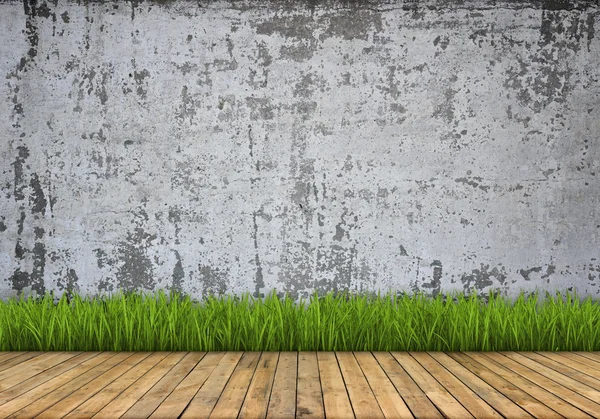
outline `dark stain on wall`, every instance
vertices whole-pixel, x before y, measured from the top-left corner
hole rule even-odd
[[[183,279],[185,275],[182,265],[181,257],[177,250],[172,250],[175,254],[177,261],[173,270],[172,277],[172,285],[171,290],[179,294],[183,293]]]
[[[119,252],[119,258],[122,263],[119,267],[116,275],[119,288],[125,291],[133,291],[139,288],[143,288],[153,290],[155,285],[153,270],[153,264],[151,260],[147,255],[147,250],[151,242],[156,239],[156,235],[152,235],[145,233],[143,229],[138,227],[134,229],[134,233],[128,233],[126,241],[120,242],[118,246]]]
[[[30,183],[33,193],[30,197],[31,210],[32,214],[39,213],[44,214],[46,208],[47,202],[44,195],[42,187],[41,187],[38,175],[35,172],[31,177]]]
[[[66,296],[68,303],[74,296],[74,292],[79,290],[78,282],[79,278],[74,269],[68,269],[66,275],[64,275],[64,279],[58,279],[57,284],[60,290],[66,290]],[[63,278],[63,276],[59,277]]]
[[[13,164],[14,168],[14,196],[16,201],[24,200],[24,195],[23,191],[24,187],[23,182],[23,166],[25,161],[29,156],[29,152],[28,147],[22,146],[17,147],[18,151],[18,156]]]
[[[198,271],[203,287],[203,298],[205,299],[209,296],[218,296],[226,294],[228,291],[228,270],[224,270],[205,265],[198,265]]]

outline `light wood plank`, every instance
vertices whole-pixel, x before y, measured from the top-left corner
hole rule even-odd
[[[569,352],[556,352],[564,357],[566,357],[587,366],[588,368],[592,368],[596,371],[600,371],[600,360],[596,361],[586,357],[582,356],[581,353]]]
[[[444,419],[443,415],[439,411],[421,389],[413,380],[409,374],[404,370],[390,352],[372,352],[376,359],[386,373],[398,392],[417,419]]]
[[[531,402],[532,398],[519,391],[509,383],[501,383],[501,378],[490,371],[479,367],[475,372],[469,368],[472,364],[471,360],[462,353],[452,352],[447,353],[437,352],[430,352],[429,354],[498,412],[504,416],[512,418],[532,419],[533,416],[520,407],[520,403]],[[512,396],[519,400],[519,405],[515,403],[508,397],[498,391],[487,382],[488,380],[494,383],[503,390],[509,392]]]
[[[16,357],[27,353],[27,351],[21,351],[17,352],[0,352],[0,364],[1,364],[6,361]]]
[[[573,351],[572,351],[568,353],[578,356],[582,357],[589,361],[594,361],[592,362],[600,363],[600,354],[596,352]]]
[[[411,377],[414,381],[447,419],[460,418],[473,418],[473,416],[441,385],[407,352],[391,352],[392,356],[396,359],[401,366]]]
[[[600,352],[596,352],[578,351],[572,351],[569,353],[573,354],[587,358],[587,359],[595,361],[600,363]]]
[[[134,352],[120,352],[115,354],[104,362],[98,365],[82,374],[78,374],[77,378],[69,381],[51,392],[27,405],[26,407],[7,417],[10,418],[32,418],[39,414],[86,384],[126,359],[134,355]]]
[[[563,381],[559,378],[559,382],[554,380],[546,374],[542,374],[544,366],[536,363],[521,355],[525,362],[521,363],[514,359],[519,354],[506,352],[485,352],[484,355],[504,366],[534,383],[543,387],[557,396],[569,401],[570,404],[593,416],[600,411],[600,405],[585,397],[579,393],[578,389],[570,389],[563,385]],[[555,378],[562,377],[558,372]],[[532,369],[525,364],[529,362]],[[568,377],[563,378],[568,380]]]
[[[131,369],[141,361],[148,356],[148,353],[142,352],[138,352],[128,357],[85,385],[78,387],[71,393],[46,409],[35,418],[38,419],[52,419],[58,417],[63,417],[93,396],[101,391],[108,385]]]
[[[116,353],[103,352],[101,353],[91,353],[88,359],[81,362],[82,359],[75,359],[70,367],[58,368],[52,373],[56,376],[49,380],[43,381],[43,378],[37,380],[33,377],[25,382],[2,393],[2,396],[19,392],[19,394],[4,403],[0,406],[0,417],[5,417],[23,408],[38,399],[48,394],[77,377],[101,364],[112,357],[116,356]],[[24,393],[16,387],[21,387],[24,384],[26,384]],[[27,390],[31,385],[30,379],[36,387]],[[82,354],[81,358],[86,356]],[[65,364],[69,364],[68,360]]]
[[[355,417],[339,366],[334,352],[317,352],[317,356],[321,385],[323,396],[325,414],[328,419],[346,419]]]
[[[49,352],[33,359],[38,360],[33,362],[26,368],[21,364],[12,367],[0,373],[0,392],[4,391],[17,385],[36,375],[48,370],[54,366],[74,357],[82,352]]]
[[[535,384],[512,371],[508,368],[480,353],[475,353],[471,352],[467,355],[481,364],[495,372],[509,382],[518,387],[539,401],[566,418],[579,419],[591,419],[593,418],[582,411],[571,405],[561,398],[546,390],[546,388]]]
[[[497,391],[505,396],[528,413],[534,417],[542,417],[550,419],[560,419],[561,415],[541,403],[529,394],[515,386],[512,382],[505,379],[493,369],[488,368],[471,357],[472,352],[467,352],[456,354],[454,353],[450,356],[478,377],[483,380]]]
[[[251,352],[245,352],[235,369],[210,415],[210,418],[217,419],[229,419],[238,416],[245,397],[262,352]]]
[[[136,419],[141,417],[145,418],[149,417],[170,394],[183,379],[188,374],[193,370],[205,354],[205,352],[179,352],[184,357],[163,377],[123,415],[120,419]]]
[[[152,353],[124,375],[116,379],[115,381],[68,414],[62,419],[86,419],[93,416],[125,390],[137,380],[145,374],[167,356],[167,352],[156,352]]]
[[[102,352],[83,352],[64,362],[50,368],[43,373],[32,377],[6,390],[0,392],[0,405],[1,405],[35,388],[57,376],[100,354]]]
[[[315,419],[324,419],[325,415],[322,391],[317,356],[317,352],[300,352],[298,356],[297,400],[296,411],[296,419],[302,419],[306,418]]]
[[[354,352],[355,357],[363,372],[386,419],[415,419],[405,402],[400,396],[384,371],[370,352]]]
[[[570,360],[550,352],[534,353],[536,352],[522,352],[521,354],[535,362],[537,362],[563,375],[573,379],[573,384],[576,385],[577,383],[584,384],[596,390],[598,398],[596,402],[600,402],[600,392],[597,391],[600,389],[600,379],[597,378],[600,376],[597,372],[593,377],[594,370],[584,365],[578,364]]]
[[[266,418],[272,387],[279,356],[279,352],[262,352],[260,360],[257,366],[249,388],[243,403],[238,419],[257,418]]]
[[[185,353],[179,352],[168,352],[166,357],[122,393],[103,408],[92,418],[97,419],[113,419],[121,416],[132,406],[161,379],[182,359]]]
[[[15,357],[5,361],[0,366],[0,372],[7,370],[14,366],[16,366],[29,360],[35,359],[37,357],[43,356],[44,352],[27,352]]]
[[[220,397],[231,375],[240,361],[244,353],[242,352],[226,352],[225,354],[209,377],[205,382],[184,411],[181,417],[183,419],[201,419],[208,418]]]
[[[335,352],[338,361],[354,413],[357,419],[370,418],[374,419],[379,418],[384,419],[383,413],[376,399],[370,386],[365,377],[361,368],[352,352]]]
[[[149,419],[155,419],[178,418],[195,395],[215,369],[225,354],[225,352],[208,352],[190,374],[185,377],[182,381],[150,416]]]
[[[291,418],[295,417],[297,370],[297,352],[280,352],[276,370],[267,412],[267,419]]]
[[[490,419],[503,419],[503,417],[472,390],[435,360],[428,352],[409,352],[412,357],[430,374],[465,408],[476,418],[484,417]]]

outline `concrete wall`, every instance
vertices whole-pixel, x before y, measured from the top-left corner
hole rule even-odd
[[[286,292],[295,299],[329,291],[426,293],[469,292],[473,286],[482,297],[492,289],[513,300],[521,291],[573,291],[597,299],[600,288],[600,6],[591,2],[484,1],[326,2],[192,2],[4,1],[0,1],[0,284],[2,297],[74,291],[82,295],[99,295],[118,291],[174,289],[197,300],[208,293],[232,295]]]

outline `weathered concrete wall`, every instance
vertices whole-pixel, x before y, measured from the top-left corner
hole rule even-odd
[[[600,35],[600,7],[589,2],[439,1],[396,3],[221,2],[33,2],[4,1],[0,2],[0,265],[2,297],[74,290],[85,296],[117,291],[175,289],[198,300],[208,292],[228,294],[286,292],[295,298],[331,291],[422,291],[428,295],[476,289],[480,296],[497,289],[503,297],[515,298],[519,292],[573,290],[596,299],[600,289]]]

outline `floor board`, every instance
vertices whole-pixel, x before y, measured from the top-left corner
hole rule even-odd
[[[600,352],[505,352],[9,352],[0,352],[0,418],[130,418],[194,418],[262,418],[277,419],[296,418],[359,419],[366,418],[422,419],[505,418],[600,418]]]

